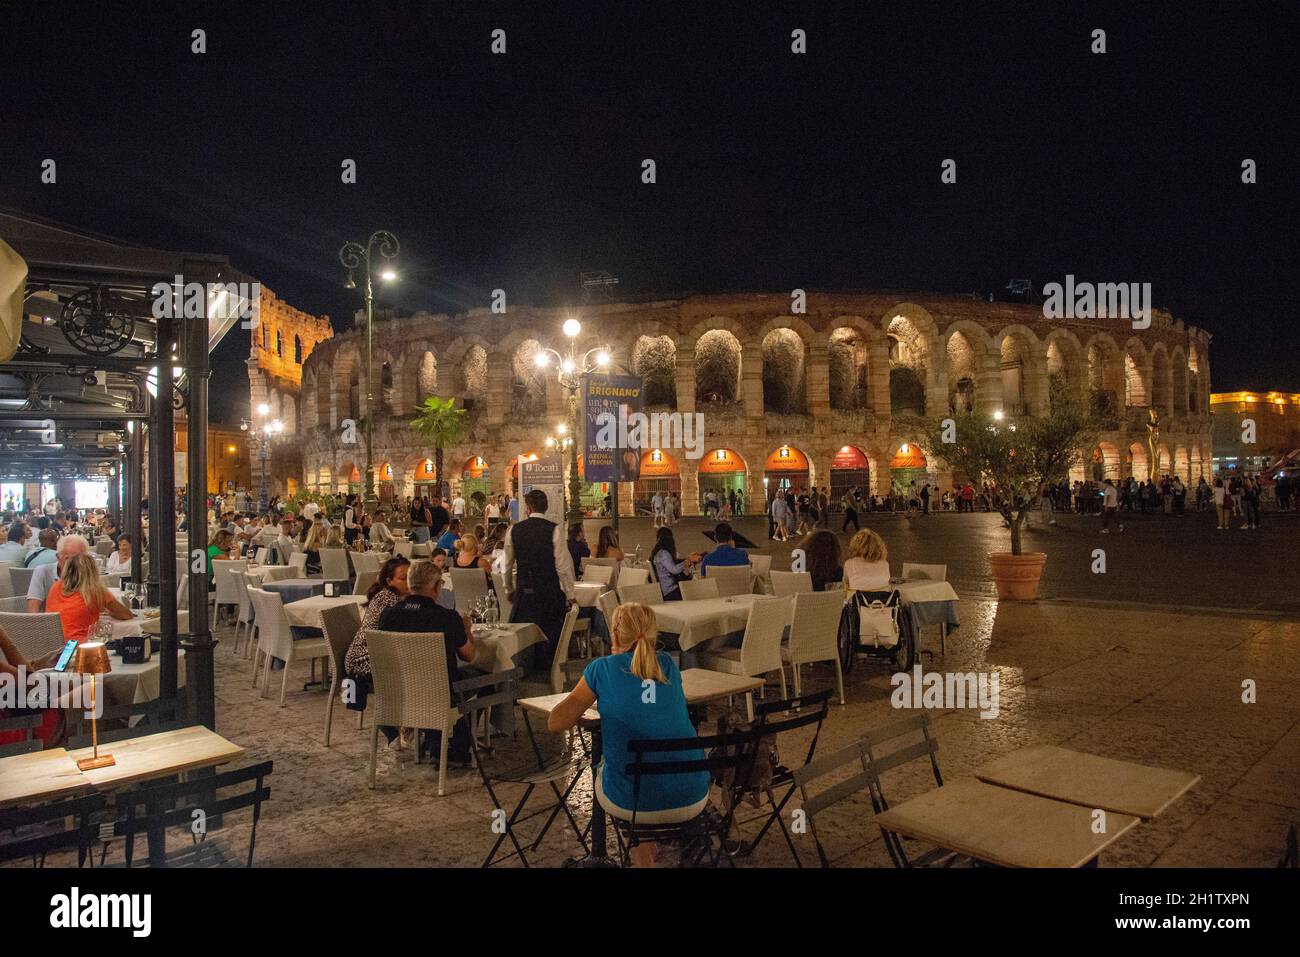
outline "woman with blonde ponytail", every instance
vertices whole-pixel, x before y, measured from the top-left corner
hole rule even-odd
[[[115,619],[128,620],[134,617],[104,586],[96,564],[89,554],[82,553],[68,559],[65,563],[59,580],[54,583],[46,600],[46,611],[59,614],[64,638],[82,643],[92,638],[91,631],[97,624],[102,613],[106,613]]]
[[[611,618],[612,653],[589,664],[576,688],[552,711],[547,724],[553,732],[575,727],[582,714],[598,702],[605,759],[596,776],[596,797],[609,815],[631,821],[634,808],[637,824],[667,824],[690,820],[702,812],[708,801],[709,779],[706,772],[643,776],[638,796],[634,794],[632,778],[624,771],[632,759],[627,746],[630,741],[691,738],[697,735],[688,715],[680,670],[668,654],[657,649],[657,622],[653,609],[640,603],[629,603],[618,606]],[[699,749],[648,754],[645,760],[668,761],[699,760],[705,755]],[[632,860],[635,866],[654,866],[655,842],[642,842],[632,848]]]

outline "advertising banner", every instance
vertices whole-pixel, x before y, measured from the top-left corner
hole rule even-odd
[[[544,517],[557,524],[564,525],[564,475],[563,460],[560,455],[554,454],[531,459],[524,456],[519,456],[520,483],[521,499],[534,489],[539,489],[547,495],[548,507]],[[520,505],[521,513],[516,519],[525,517],[522,511],[524,506]]]
[[[589,483],[637,481],[643,449],[633,446],[629,436],[628,421],[630,416],[641,413],[643,405],[643,379],[633,376],[594,374],[584,377],[581,396],[585,425],[584,480]]]

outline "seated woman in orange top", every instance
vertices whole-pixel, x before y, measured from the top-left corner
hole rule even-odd
[[[52,587],[46,602],[46,612],[59,613],[65,640],[76,640],[80,643],[93,639],[93,632],[102,613],[106,612],[116,619],[129,620],[134,616],[104,587],[96,564],[90,555],[83,553],[68,560],[63,567],[61,577]]]

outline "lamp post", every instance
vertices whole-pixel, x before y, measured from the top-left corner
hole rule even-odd
[[[603,347],[597,347],[587,350],[579,359],[576,352],[576,341],[582,330],[581,323],[575,318],[568,318],[563,325],[563,331],[569,341],[568,356],[563,356],[556,350],[544,347],[536,355],[536,364],[543,369],[549,368],[553,358],[557,369],[557,381],[568,393],[571,438],[569,443],[570,458],[569,499],[566,522],[580,522],[583,517],[580,500],[580,481],[577,462],[578,410],[577,394],[583,378],[594,372],[608,370],[611,361],[609,351]]]
[[[272,436],[282,433],[284,424],[279,420],[267,421],[270,410],[269,405],[261,402],[257,408],[259,422],[255,428],[249,420],[241,421],[241,431],[251,431],[252,437],[258,441],[259,475],[260,473],[259,513],[266,513],[269,503],[267,461]]]
[[[385,259],[393,259],[399,251],[399,241],[390,231],[377,230],[371,234],[365,246],[355,242],[347,242],[339,251],[340,261],[349,272],[345,288],[356,289],[353,271],[364,267],[366,316],[366,440],[365,509],[372,513],[377,506],[376,485],[373,456],[373,428],[376,415],[374,403],[373,374],[373,254],[376,248]],[[395,281],[398,274],[389,266],[381,272],[380,278],[386,281]]]
[[[576,433],[571,433],[567,423],[558,423],[554,434],[547,436],[545,446],[549,449],[555,449],[562,454],[566,451],[572,450],[574,465],[572,466],[566,510],[567,521],[581,521],[580,502],[576,509],[572,506],[575,501],[575,490],[578,486],[576,479]],[[578,517],[574,518],[575,513]]]

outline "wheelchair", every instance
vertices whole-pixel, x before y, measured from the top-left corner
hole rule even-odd
[[[847,675],[858,658],[882,659],[888,662],[894,671],[910,671],[916,663],[918,653],[916,635],[909,616],[902,613],[901,595],[896,589],[877,591],[854,591],[845,603],[841,616],[838,638],[839,652],[842,671]],[[861,634],[861,608],[877,608],[884,634],[869,637],[864,643]],[[891,635],[895,639],[892,644],[888,640]]]

